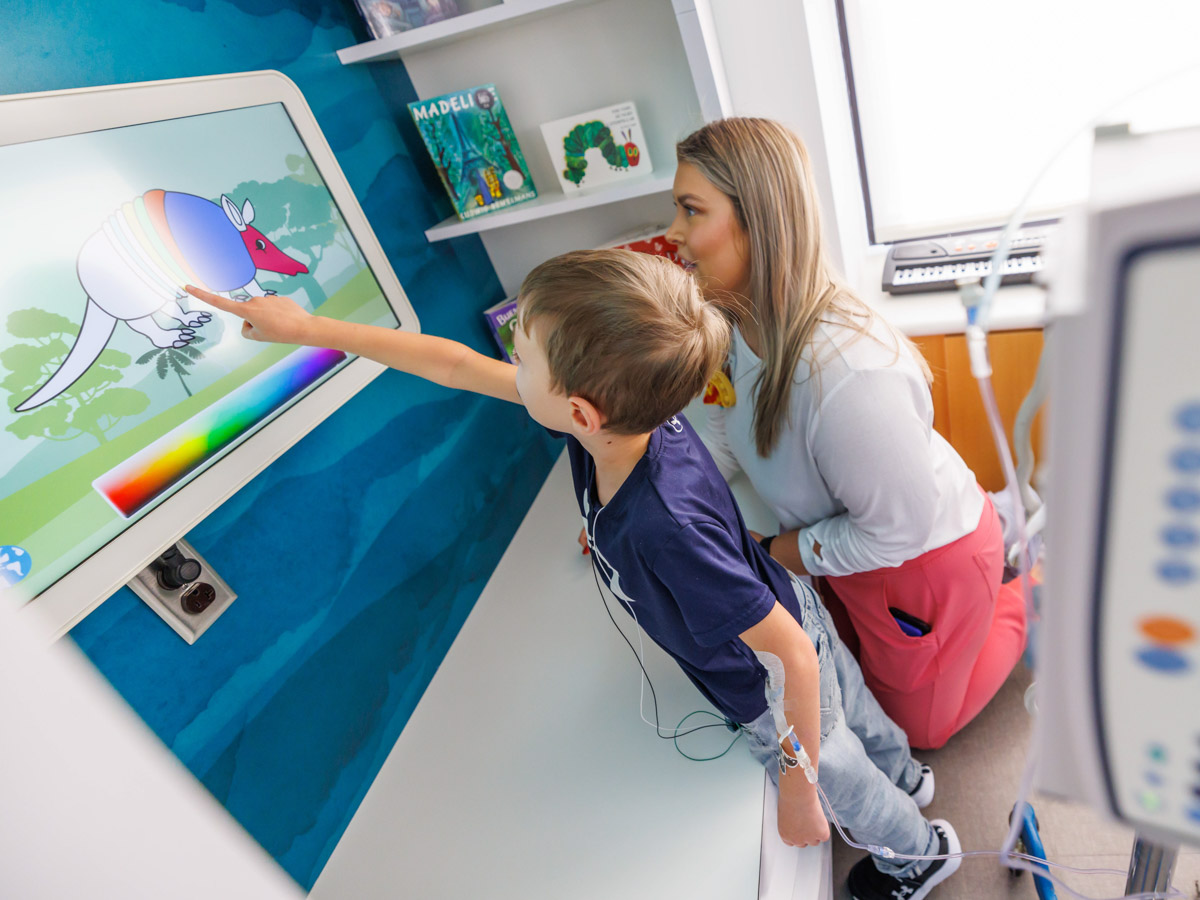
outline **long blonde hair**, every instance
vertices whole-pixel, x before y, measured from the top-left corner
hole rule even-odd
[[[818,324],[835,315],[865,336],[875,320],[873,312],[841,281],[829,263],[823,247],[820,213],[807,150],[801,139],[781,123],[762,118],[730,118],[709,123],[677,144],[677,160],[694,165],[707,180],[731,199],[740,224],[748,239],[751,310],[761,333],[763,366],[755,385],[757,396],[753,417],[756,451],[764,458],[772,452],[790,421],[789,401],[796,370]],[[901,344],[907,344],[928,381],[932,381],[928,365],[910,340],[894,330],[899,355]],[[819,360],[810,362],[816,373]]]

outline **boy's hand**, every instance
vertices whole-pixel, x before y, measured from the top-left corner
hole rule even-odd
[[[787,790],[785,785],[781,788],[778,811],[778,827],[780,836],[784,843],[790,846],[802,847],[815,846],[830,839],[829,824],[825,817],[817,791],[812,788],[794,796],[796,792]],[[804,781],[804,774],[798,769],[793,769],[780,780],[796,778]]]
[[[288,297],[276,295],[251,298],[242,302],[229,300],[211,292],[187,284],[185,289],[190,295],[216,308],[240,317],[243,321],[241,332],[243,337],[251,340],[283,343],[306,344],[314,317]]]

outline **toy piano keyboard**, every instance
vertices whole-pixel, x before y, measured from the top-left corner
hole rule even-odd
[[[998,229],[994,231],[974,232],[963,235],[895,243],[890,247],[883,270],[882,288],[893,295],[911,293],[954,290],[958,279],[976,277],[982,278],[991,273],[991,257],[996,248],[1001,233]],[[1040,225],[1015,232],[1001,279],[1002,285],[1030,282],[1043,266],[1042,252],[1052,225]]]

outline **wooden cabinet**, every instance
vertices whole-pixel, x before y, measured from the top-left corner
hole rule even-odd
[[[919,337],[913,339],[928,361],[934,376],[933,393],[935,416],[934,427],[955,447],[985,489],[995,492],[1004,486],[1002,467],[995,449],[977,382],[971,374],[964,335],[958,334]],[[1011,449],[1013,427],[1019,407],[1034,382],[1043,343],[1042,330],[1035,329],[992,333],[988,339],[993,372],[992,383]],[[1040,458],[1041,418],[1040,412],[1034,422],[1032,440],[1036,458]]]

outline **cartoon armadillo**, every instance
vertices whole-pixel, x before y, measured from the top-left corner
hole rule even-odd
[[[278,249],[264,234],[250,225],[255,212],[249,199],[240,209],[224,194],[219,205],[196,195],[153,189],[118,208],[84,244],[77,257],[77,274],[88,299],[81,327],[72,349],[54,374],[34,394],[14,408],[18,412],[28,411],[55,398],[82,376],[103,352],[119,319],[160,347],[183,347],[195,337],[195,329],[211,319],[209,312],[186,312],[177,302],[186,296],[182,286],[189,283],[225,295],[248,288],[256,295],[264,293],[254,280],[258,269],[290,275],[308,273],[307,267]],[[177,329],[163,329],[152,316],[156,311],[180,323]]]

